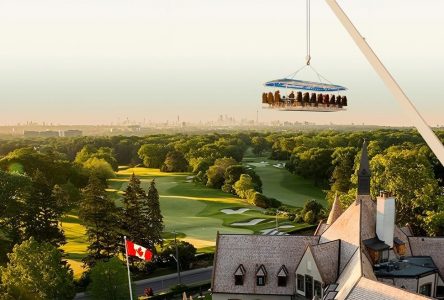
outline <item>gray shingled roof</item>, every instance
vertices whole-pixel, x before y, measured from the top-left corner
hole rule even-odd
[[[331,211],[330,211],[326,224],[330,225],[334,223],[340,216],[343,212],[342,208],[340,203],[338,194],[336,194],[335,199],[332,205]]]
[[[444,237],[408,237],[409,242],[412,255],[417,256],[430,256],[438,269],[440,274],[443,279],[444,277]]]
[[[303,255],[307,247],[318,243],[319,237],[315,236],[280,236],[258,235],[230,235],[221,234],[218,237],[213,274],[213,285],[212,289],[214,293],[220,292],[225,293],[238,293],[245,294],[249,293],[260,294],[292,295],[294,293],[295,275],[296,267]],[[260,265],[263,264],[267,272],[267,280],[265,286],[256,286],[256,273]],[[289,272],[286,287],[280,287],[276,284],[278,280],[277,275],[283,264]],[[236,286],[234,280],[234,273],[241,263],[245,269],[244,285],[240,286]]]
[[[349,207],[334,223],[329,226],[321,236],[320,243],[323,243],[340,239],[341,241],[340,270],[340,274],[344,269],[344,268],[356,250],[360,245],[360,215],[361,207],[359,203],[358,204],[353,203]]]
[[[368,279],[362,276],[346,299],[351,300],[364,300],[362,299],[371,300],[407,300],[426,299],[430,298],[421,295],[409,292],[403,289],[397,288],[393,286],[388,285],[378,281]]]
[[[340,240],[329,242],[322,244],[311,246],[311,251],[316,262],[316,264],[319,270],[324,283],[326,284],[330,284],[335,282],[338,276],[339,262],[339,256]]]

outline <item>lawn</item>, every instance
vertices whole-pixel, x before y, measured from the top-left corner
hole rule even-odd
[[[109,180],[108,193],[118,206],[122,205],[121,198],[126,187],[129,177],[133,172],[140,178],[143,188],[147,190],[153,178],[160,195],[160,204],[165,226],[164,239],[172,239],[174,230],[178,233],[178,237],[191,243],[202,252],[207,252],[213,250],[217,233],[259,233],[263,228],[274,226],[274,217],[264,215],[260,209],[249,205],[242,200],[225,193],[219,190],[213,189],[191,182],[188,173],[164,173],[155,169],[139,168],[121,170],[116,174],[116,178]],[[61,248],[65,251],[68,261],[74,269],[77,278],[81,273],[81,260],[86,254],[87,243],[85,236],[85,230],[77,216],[77,212],[74,211],[63,218],[62,225],[68,242]],[[231,223],[240,222],[247,222],[252,219],[266,219],[259,224],[252,226],[230,226]],[[237,209],[240,208],[250,209],[242,214],[224,214],[221,209]],[[268,219],[273,222],[267,224]]]
[[[297,175],[291,173],[284,167],[283,162],[271,160],[264,157],[255,157],[248,151],[243,161],[244,165],[253,169],[260,177],[263,183],[263,191],[264,195],[275,198],[282,202],[283,204],[296,207],[302,207],[305,201],[314,199],[326,206],[325,194],[320,188],[315,186],[312,181],[303,178]]]
[[[216,189],[212,189],[192,182],[189,173],[162,173],[158,169],[140,168],[121,168],[116,174],[115,178],[108,180],[108,193],[118,206],[122,205],[121,199],[129,178],[133,172],[140,178],[142,186],[146,191],[149,187],[150,183],[154,178],[160,197],[160,204],[165,226],[164,239],[174,238],[172,232],[176,230],[178,238],[190,242],[201,252],[213,251],[217,232],[224,233],[248,234],[255,233],[261,234],[263,230],[276,228],[276,220],[274,216],[265,215],[262,209],[249,205],[245,201]],[[273,167],[274,162],[270,161],[266,165],[259,163],[265,159],[256,159],[248,158],[247,164],[253,163],[256,172],[262,177],[264,193],[292,206],[301,206],[305,200],[314,198],[321,201],[324,197],[322,192],[307,181],[291,174],[284,169]],[[77,277],[82,273],[81,260],[86,254],[87,242],[85,236],[85,230],[77,216],[77,212],[73,211],[62,219],[62,224],[68,243],[62,247]],[[286,225],[292,225],[296,227],[278,229],[282,232],[306,227],[306,224],[294,224],[279,216],[279,226]],[[243,209],[249,209],[241,214],[227,214],[221,211],[225,209]],[[254,222],[255,219],[263,219],[260,223],[248,226],[237,226],[231,224],[238,223]]]

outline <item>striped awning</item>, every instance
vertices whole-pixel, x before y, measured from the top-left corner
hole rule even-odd
[[[283,79],[279,79],[267,82],[264,85],[268,87],[285,88],[289,89],[302,90],[310,91],[325,92],[345,91],[347,88],[339,85],[335,85],[331,84],[298,80],[285,78]]]

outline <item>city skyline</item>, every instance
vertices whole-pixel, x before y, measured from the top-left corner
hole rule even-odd
[[[28,121],[70,124],[107,124],[128,118],[133,120],[159,122],[175,119],[179,113],[184,122],[204,122],[216,119],[218,115],[230,115],[239,120],[243,118],[255,120],[257,110],[263,123],[274,120],[340,124],[411,125],[397,104],[323,1],[312,1],[312,65],[328,79],[349,88],[350,111],[332,114],[270,111],[261,109],[260,98],[264,82],[290,74],[304,64],[305,51],[305,1],[253,1],[210,3],[200,0],[189,1],[185,4],[178,1],[135,1],[130,5],[122,1],[60,1],[46,0],[37,3],[30,1],[5,1],[0,12],[0,25],[5,47],[0,48],[0,62],[3,66],[0,72],[2,108],[0,115],[0,124],[11,125]],[[441,125],[444,106],[440,100],[444,93],[439,88],[439,75],[444,68],[442,30],[444,23],[439,14],[444,7],[442,2],[435,0],[421,2],[393,0],[389,3],[379,0],[364,5],[348,0],[340,3],[431,126]]]

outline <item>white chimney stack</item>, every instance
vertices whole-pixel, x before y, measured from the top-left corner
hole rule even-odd
[[[381,192],[381,195],[377,199],[377,206],[376,227],[376,231],[377,237],[391,248],[393,247],[394,232],[395,224],[395,198],[390,196],[388,192]]]

